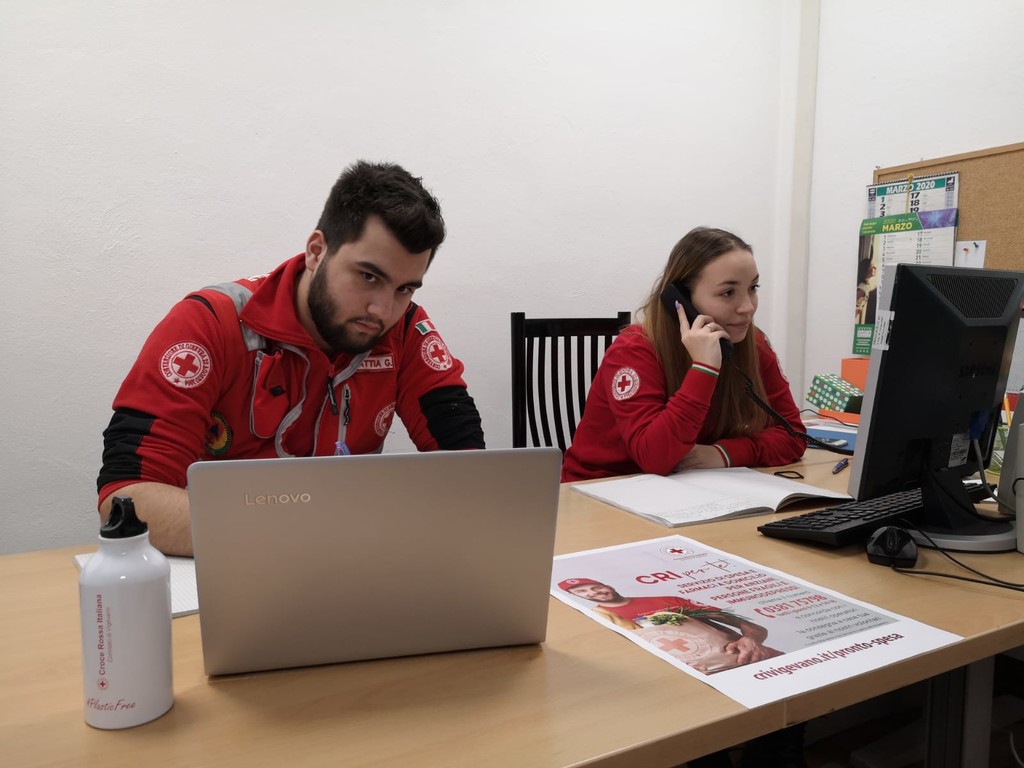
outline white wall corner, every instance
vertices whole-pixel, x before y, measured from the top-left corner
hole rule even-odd
[[[767,297],[771,301],[772,339],[792,386],[798,389],[792,392],[798,404],[803,398],[802,385],[806,363],[806,330],[808,321],[810,210],[815,109],[817,83],[820,0],[793,0],[787,3],[780,21],[781,56],[776,204],[776,238],[770,290]]]

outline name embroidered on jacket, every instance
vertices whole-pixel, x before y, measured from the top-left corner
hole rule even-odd
[[[388,355],[367,356],[356,369],[362,371],[385,371],[394,370],[395,364],[393,355],[387,354]]]

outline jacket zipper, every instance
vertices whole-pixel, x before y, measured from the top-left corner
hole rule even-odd
[[[351,455],[351,451],[346,443],[347,427],[350,422],[351,416],[351,391],[349,385],[346,383],[343,388],[343,401],[344,405],[342,413],[339,419],[338,438],[336,445],[336,455]],[[337,404],[333,395],[333,388],[330,388],[333,413],[337,414]]]

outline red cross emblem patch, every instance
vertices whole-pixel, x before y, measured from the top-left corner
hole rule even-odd
[[[452,358],[444,342],[437,335],[431,335],[424,338],[421,348],[421,355],[426,364],[435,370],[442,371],[451,368],[453,364]]]
[[[374,420],[374,428],[379,437],[385,437],[391,425],[395,411],[396,403],[391,403],[379,411]]]
[[[612,394],[615,399],[621,401],[631,398],[639,390],[640,384],[640,378],[637,372],[631,368],[625,367],[619,369],[614,375],[612,381]]]
[[[211,358],[208,352],[202,345],[192,342],[182,342],[169,347],[163,354],[160,364],[161,374],[172,384],[180,388],[187,389],[196,387],[203,383],[209,374],[212,368]]]

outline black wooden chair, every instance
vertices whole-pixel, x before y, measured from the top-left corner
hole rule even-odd
[[[610,318],[526,318],[523,312],[512,312],[511,317],[513,447],[544,446],[556,445],[564,452],[573,440],[578,422],[582,415],[587,393],[603,356],[617,334],[631,322],[630,312],[621,312]]]

